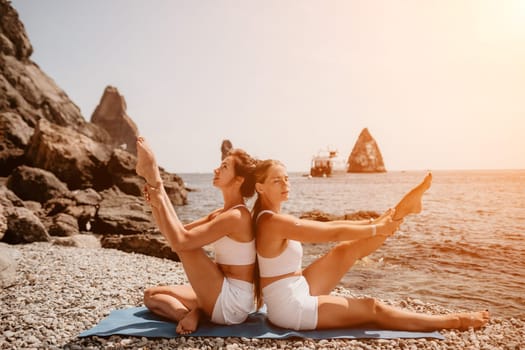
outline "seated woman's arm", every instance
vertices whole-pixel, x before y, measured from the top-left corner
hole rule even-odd
[[[182,251],[200,248],[215,241],[234,230],[239,226],[240,214],[238,211],[229,211],[218,215],[218,209],[208,216],[191,224],[186,226],[182,224],[165,192],[161,186],[158,190],[150,190],[149,193],[152,212],[159,229],[168,242],[173,251]]]
[[[278,214],[274,214],[260,220],[259,227],[266,232],[270,232],[284,239],[290,239],[304,242],[315,243],[354,240],[372,237],[376,235],[389,236],[394,232],[402,221],[388,221],[375,225],[370,224],[366,225],[344,221],[322,222],[300,219],[289,215]]]
[[[190,223],[184,225],[184,227],[188,230],[190,230],[196,227],[206,223],[212,220],[212,219],[223,209],[219,208],[209,214]]]

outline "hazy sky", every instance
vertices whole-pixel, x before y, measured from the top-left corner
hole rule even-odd
[[[34,49],[32,58],[69,96],[80,108],[84,117],[89,120],[107,85],[116,86],[125,97],[129,114],[152,145],[162,167],[175,172],[209,172],[219,163],[221,141],[226,138],[259,158],[276,158],[285,162],[289,170],[308,171],[311,155],[328,146],[336,147],[344,157],[348,156],[361,130],[366,126],[378,143],[388,170],[525,168],[525,0],[438,0],[376,1],[196,0],[178,1],[98,0],[82,1],[60,0],[12,0],[25,26]]]

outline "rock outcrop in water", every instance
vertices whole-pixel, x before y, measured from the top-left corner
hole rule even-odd
[[[127,114],[125,100],[114,87],[107,87],[92,117],[92,122],[87,122],[76,105],[71,101],[65,92],[30,59],[33,49],[16,11],[7,0],[0,0],[0,240],[12,244],[39,241],[52,241],[62,245],[77,245],[87,241],[92,246],[91,240],[75,239],[76,236],[125,234],[131,237],[125,241],[125,250],[136,247],[137,251],[144,252],[150,236],[157,257],[160,253],[172,259],[176,256],[169,249],[159,248],[164,239],[156,230],[149,208],[139,196],[145,181],[135,174],[136,155],[135,139],[138,133],[136,125]],[[187,193],[181,178],[160,168],[167,193],[174,205],[186,204]],[[131,244],[133,235],[141,235]],[[117,247],[113,239],[111,248]]]
[[[361,132],[355,145],[348,159],[348,173],[371,173],[386,172],[382,156],[377,144],[366,127]]]

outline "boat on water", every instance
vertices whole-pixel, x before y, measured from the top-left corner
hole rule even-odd
[[[338,151],[334,149],[329,149],[325,150],[322,150],[312,157],[310,172],[310,176],[315,177],[326,177],[331,176],[336,173],[345,173],[347,169],[347,164],[346,160],[340,157]]]

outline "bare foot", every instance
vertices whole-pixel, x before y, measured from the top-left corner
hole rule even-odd
[[[184,335],[189,334],[193,332],[197,329],[200,317],[200,313],[199,309],[192,309],[186,316],[179,321],[177,326],[176,329],[176,333]]]
[[[137,158],[136,171],[138,175],[143,177],[149,185],[155,186],[159,185],[162,181],[158,167],[156,162],[155,157],[150,147],[146,141],[143,137],[137,137]]]
[[[416,214],[421,212],[422,208],[422,195],[430,188],[432,179],[432,174],[428,173],[420,184],[407,193],[395,207],[395,211],[394,220],[398,220],[403,218],[410,214]]]
[[[489,311],[481,311],[481,312],[459,313],[458,316],[460,324],[458,328],[460,330],[467,330],[472,327],[472,328],[477,329],[482,327],[488,323],[490,316]]]

